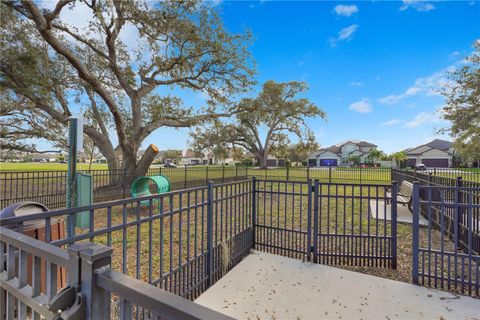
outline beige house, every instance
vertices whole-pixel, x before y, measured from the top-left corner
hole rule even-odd
[[[415,147],[404,150],[407,157],[407,165],[410,166],[421,163],[427,167],[438,168],[447,168],[452,166],[452,160],[455,153],[452,142],[439,139],[435,139],[429,143]]]

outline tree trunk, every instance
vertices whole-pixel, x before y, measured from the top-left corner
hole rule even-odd
[[[260,169],[267,169],[268,149],[264,149],[257,153],[257,158],[259,162]]]

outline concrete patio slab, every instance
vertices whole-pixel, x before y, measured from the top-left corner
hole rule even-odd
[[[431,289],[318,264],[308,263],[286,257],[254,251],[194,302],[239,319],[391,319],[480,319],[480,299],[455,296],[449,293]]]
[[[371,214],[372,217],[377,219],[382,220],[386,217],[386,221],[391,221],[391,204],[384,205],[384,200],[370,200],[370,204]],[[397,205],[397,222],[401,223],[405,223],[412,224],[413,216],[407,206]],[[420,215],[419,226],[428,226],[428,221]],[[385,213],[385,208],[386,210],[386,216]]]

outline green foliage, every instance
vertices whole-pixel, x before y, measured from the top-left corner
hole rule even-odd
[[[45,138],[55,142],[66,136],[49,129],[56,127],[64,131],[71,113],[72,95],[85,112],[90,112],[92,122],[84,127],[84,132],[95,144],[107,160],[111,169],[122,166],[143,175],[156,155],[155,148],[149,148],[138,161],[137,154],[142,142],[159,127],[189,127],[217,117],[230,115],[231,98],[248,90],[253,83],[254,65],[248,49],[251,43],[251,35],[248,31],[236,34],[225,30],[215,5],[199,1],[114,1],[99,0],[95,1],[59,1],[53,9],[47,9],[44,3],[35,1],[1,1],[0,44],[2,48],[0,83],[5,90],[1,95],[11,98],[10,118],[24,117],[21,130],[2,131],[2,137],[8,135],[26,139],[34,137]],[[207,105],[190,107],[174,94],[184,90],[200,92],[208,97]],[[78,10],[90,14],[85,28],[77,28],[61,17],[69,9],[73,14]],[[126,32],[135,35],[134,43],[124,43]],[[117,152],[122,154],[123,163],[118,163]],[[31,118],[48,120],[34,123]],[[34,125],[41,125],[39,131]]]
[[[382,151],[375,148],[374,148],[369,151],[368,156],[372,160],[374,164],[378,163],[378,161],[381,157],[385,155]]]
[[[450,127],[441,131],[450,133],[455,140],[455,147],[464,158],[480,159],[480,60],[480,38],[474,44],[474,51],[466,60],[466,64],[450,73],[449,78],[450,82],[443,88],[442,93],[445,98],[445,103],[442,109],[442,116],[451,123]]]
[[[307,85],[302,82],[296,82],[278,83],[274,81],[268,81],[263,85],[261,93],[256,97],[242,99],[236,106],[235,115],[228,123],[217,120],[212,121],[211,126],[198,128],[191,134],[194,140],[193,145],[202,150],[207,150],[226,147],[232,145],[241,147],[255,156],[260,161],[260,166],[264,167],[269,153],[274,152],[279,158],[285,158],[289,153],[287,146],[290,142],[288,134],[292,134],[299,139],[303,150],[312,145],[313,134],[306,123],[307,118],[315,117],[326,118],[326,113],[308,99],[297,96],[307,90]]]

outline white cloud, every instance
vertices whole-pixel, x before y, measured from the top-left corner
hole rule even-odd
[[[372,108],[373,109],[369,99],[367,98],[362,98],[361,100],[353,103],[349,106],[349,110],[355,111],[361,113],[368,113],[372,112]]]
[[[349,17],[351,16],[359,11],[357,6],[355,5],[344,5],[340,4],[340,5],[335,6],[334,10],[337,15],[342,16]]]
[[[366,85],[362,82],[358,81],[352,81],[351,83],[350,81],[350,86],[355,87],[363,87]]]
[[[338,34],[337,38],[330,38],[329,41],[332,47],[335,47],[338,42],[341,41],[350,41],[353,37],[354,34],[357,30],[359,26],[357,24],[353,24],[353,25],[344,28],[339,31]]]
[[[402,122],[398,119],[394,119],[387,121],[380,124],[380,126],[384,127],[385,126],[392,126],[400,123]]]
[[[415,10],[423,12],[427,12],[435,9],[435,7],[432,3],[428,1],[418,0],[402,0],[403,5],[401,6],[399,10],[402,11],[406,10],[409,8],[411,8]]]
[[[406,127],[413,128],[415,128],[425,124],[433,123],[437,123],[441,121],[438,116],[438,114],[425,112],[421,112],[414,117],[414,119],[406,123]]]
[[[440,95],[439,89],[450,83],[447,77],[447,73],[452,71],[456,68],[454,66],[450,66],[427,77],[421,78],[416,79],[414,85],[410,87],[404,92],[400,94],[394,94],[386,96],[377,100],[383,104],[392,105],[396,104],[405,99],[419,94],[423,94],[427,96],[435,96]]]

